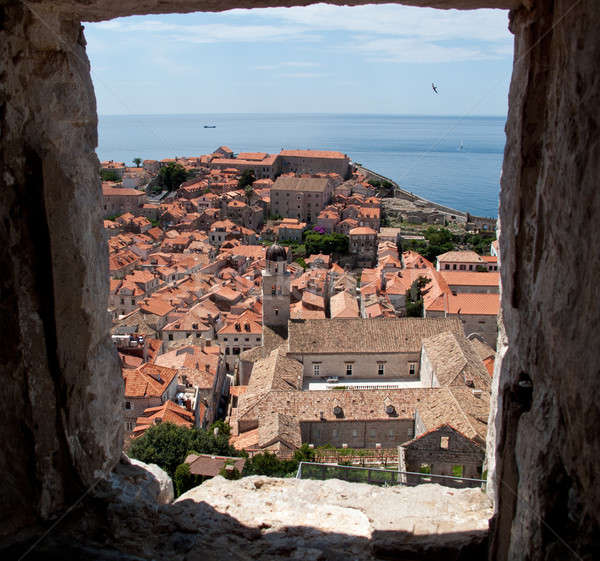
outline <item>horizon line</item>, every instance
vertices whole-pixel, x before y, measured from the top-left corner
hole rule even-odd
[[[382,116],[405,117],[428,117],[467,118],[502,118],[506,119],[508,115],[495,115],[491,114],[485,115],[435,114],[426,114],[416,113],[412,114],[398,113],[376,113],[354,112],[342,112],[338,113],[330,112],[219,112],[217,113],[116,113],[97,113],[98,117],[147,117],[160,116],[164,117],[187,116],[247,115],[258,115],[281,116],[287,115],[340,116]]]

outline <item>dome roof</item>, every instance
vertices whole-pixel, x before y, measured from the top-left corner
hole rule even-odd
[[[287,254],[286,249],[276,243],[275,243],[269,247],[266,252],[266,261],[287,261]]]

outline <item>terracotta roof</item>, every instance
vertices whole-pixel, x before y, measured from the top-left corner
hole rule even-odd
[[[103,185],[102,188],[103,196],[145,196],[146,193],[132,188],[122,188],[112,187],[108,185]]]
[[[485,369],[482,361],[471,344],[462,334],[458,335],[450,332],[443,333],[423,339],[423,347],[436,378],[441,386],[466,386],[472,387],[489,391],[490,387],[489,376]]]
[[[127,372],[125,376],[125,397],[161,397],[178,372],[174,369],[163,367],[152,364],[146,363],[135,370]]]
[[[331,297],[330,302],[330,314],[331,318],[359,318],[359,310],[356,298],[351,294],[345,290]]]
[[[192,427],[194,424],[194,414],[186,409],[176,404],[171,400],[167,400],[164,404],[158,407],[149,408],[144,410],[144,415],[136,419],[136,426],[133,431],[134,438],[140,436],[151,426],[160,422],[168,422],[179,426]],[[204,404],[199,404],[200,408],[204,408]]]
[[[350,230],[349,233],[350,236],[357,235],[376,235],[377,233],[376,231],[369,227],[358,227]]]
[[[408,318],[386,319],[360,319],[316,320],[291,320],[289,324],[289,353],[356,353],[367,352],[371,353],[392,352],[419,352],[423,339],[449,330],[459,334],[463,333],[462,324],[457,318]]]
[[[437,256],[437,261],[442,262],[470,263],[485,263],[484,259],[474,251],[466,250],[468,251],[453,251],[447,252]]]
[[[473,315],[498,315],[500,308],[500,296],[497,294],[460,293],[448,296],[448,313],[452,314]]]
[[[329,182],[328,178],[316,177],[299,177],[286,175],[282,175],[277,179],[272,187],[272,192],[277,190],[290,191],[298,191],[323,192],[327,189]]]
[[[184,462],[190,466],[190,474],[211,477],[218,475],[221,470],[230,464],[241,473],[246,462],[246,458],[240,457],[213,456],[208,454],[201,454],[199,455],[191,454],[186,457]]]
[[[306,158],[320,158],[343,159],[347,159],[347,156],[340,152],[334,151],[310,150],[281,150],[280,155],[283,156]]]
[[[282,442],[290,449],[295,449],[300,447],[302,443],[300,424],[294,417],[278,412],[262,419],[258,431],[258,445],[262,448],[268,447],[278,442]]]
[[[461,286],[499,286],[499,272],[482,272],[460,271],[451,271],[441,270],[440,273],[451,287],[452,285]]]

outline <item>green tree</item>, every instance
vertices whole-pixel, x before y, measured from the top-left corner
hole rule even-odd
[[[172,477],[178,465],[182,463],[191,447],[190,442],[192,430],[169,423],[161,423],[147,429],[144,435],[133,441],[129,451],[130,457],[135,458],[143,462],[156,464],[163,469]]]
[[[133,441],[129,452],[130,456],[147,463],[154,463],[163,469],[172,477],[178,465],[182,464],[190,452],[229,456],[240,456],[240,452],[229,445],[230,427],[222,421],[218,421],[206,430],[201,429],[181,427],[170,423],[161,423],[148,428],[143,436]],[[219,429],[215,435],[215,428]]]
[[[226,479],[231,480],[236,480],[241,479],[242,475],[238,469],[234,467],[231,469],[227,469],[227,466],[231,466],[234,465],[234,461],[231,460],[227,460],[225,466],[219,471],[219,475],[220,475]]]
[[[300,257],[299,257],[295,259],[295,262],[299,264],[302,268],[306,270],[307,266],[306,262],[305,262],[304,258]]]
[[[189,178],[189,172],[180,164],[171,162],[160,169],[158,176],[158,184],[163,188],[169,191],[172,191],[176,189],[185,181]]]
[[[134,164],[135,164],[137,168],[139,168],[141,163],[142,163],[142,159],[138,157],[137,157],[132,160]]]
[[[244,466],[243,473],[244,476],[253,475],[263,475],[275,477],[285,477],[296,472],[298,465],[298,461],[294,460],[279,460],[276,455],[269,452],[257,454],[247,460]]]
[[[335,253],[340,254],[344,254],[348,253],[349,241],[348,237],[342,234],[320,234],[316,232],[310,232],[305,235],[304,243],[307,255],[318,254],[331,254]]]
[[[255,180],[254,172],[251,168],[243,171],[238,181],[238,189],[243,189],[253,184]]]
[[[306,462],[310,462],[314,461],[315,457],[315,451],[309,447],[307,443],[301,445],[301,447],[294,452],[293,459],[298,462],[304,461]]]
[[[177,497],[191,489],[202,483],[202,477],[191,474],[189,465],[184,463],[178,465],[174,474],[173,481],[175,489],[175,493]]]
[[[247,185],[244,187],[244,191],[247,203],[250,203],[251,198],[254,193],[254,189],[253,189],[252,185]]]
[[[101,177],[102,181],[104,181],[121,182],[122,180],[118,173],[112,170],[102,170],[101,173]]]
[[[411,288],[406,291],[406,311],[407,317],[423,317],[423,290],[427,284],[432,280],[424,276],[420,276],[412,283]]]

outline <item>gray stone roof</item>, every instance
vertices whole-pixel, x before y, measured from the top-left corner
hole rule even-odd
[[[325,191],[329,182],[328,178],[316,177],[318,178],[308,177],[280,176],[276,181],[270,190],[299,191],[321,192]]]
[[[331,320],[325,319],[290,320],[289,325],[288,353],[375,353],[420,352],[423,339],[448,331],[461,335],[463,331],[459,318],[379,318],[373,319],[353,318]]]
[[[481,359],[469,341],[465,339],[464,335],[457,335],[448,331],[423,340],[423,348],[432,367],[440,386],[467,386],[489,391],[491,384],[491,379]]]

